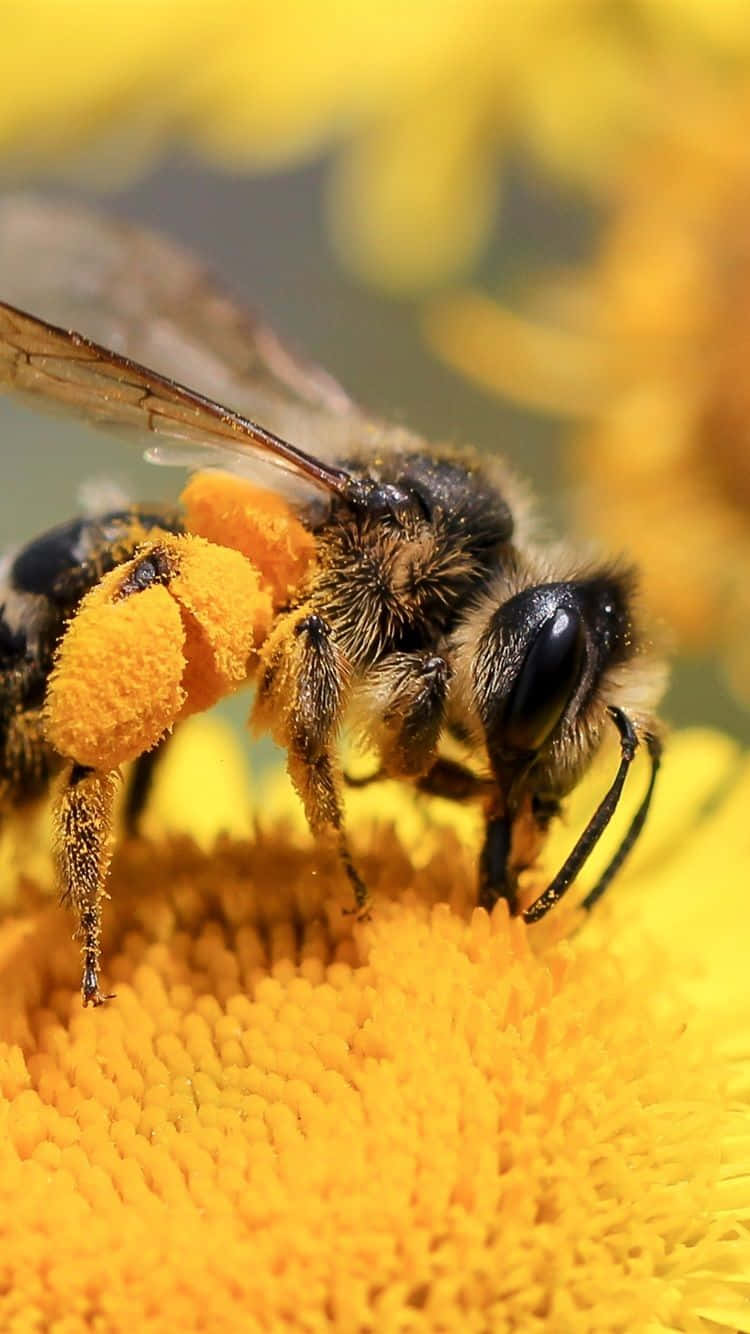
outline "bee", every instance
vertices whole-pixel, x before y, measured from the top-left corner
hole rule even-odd
[[[137,760],[126,817],[134,825],[146,793],[155,748],[185,711],[184,693],[128,746],[106,718],[117,715],[116,683],[102,681],[103,755],[74,729],[67,740],[55,724],[55,688],[95,612],[143,602],[159,589],[193,614],[199,602],[237,650],[235,669],[207,690],[193,690],[193,710],[251,678],[255,686],[254,720],[286,748],[290,773],[313,831],[333,831],[359,914],[368,911],[368,893],[346,839],[339,734],[344,723],[355,727],[379,759],[370,780],[401,778],[423,792],[483,804],[486,828],[478,866],[478,903],[490,911],[500,898],[530,923],[541,919],[574,882],[618,805],[638,745],[651,757],[649,782],[619,847],[582,904],[591,910],[627,856],[646,822],[661,756],[661,729],[656,714],[665,676],[640,627],[634,571],[621,564],[584,561],[536,538],[524,494],[501,460],[426,443],[416,435],[367,416],[328,374],[293,357],[266,327],[240,311],[191,255],[156,236],[128,225],[21,197],[0,207],[0,274],[7,283],[0,306],[0,388],[148,444],[148,458],[200,470],[189,485],[185,514],[164,517],[143,506],[75,521],[33,542],[4,565],[0,620],[0,799],[6,809],[42,791],[55,771],[66,770],[57,819],[63,893],[76,909],[83,942],[83,1003],[101,1003],[99,943],[113,790],[120,762]],[[610,733],[619,737],[620,760],[609,787],[557,873],[534,901],[523,903],[518,877],[533,861],[554,818]],[[255,512],[276,502],[283,538],[265,554],[266,611],[258,617],[256,567],[263,554],[246,536]],[[184,591],[187,565],[199,585],[209,539],[236,566],[212,586],[227,590],[221,608]],[[282,553],[292,534],[302,556],[290,581]],[[136,633],[160,645],[160,625],[149,613]],[[138,681],[138,708],[149,715],[151,682]],[[230,497],[245,488],[249,499],[238,522]],[[463,747],[464,763],[445,753],[449,740]],[[44,318],[23,309],[29,294]]]

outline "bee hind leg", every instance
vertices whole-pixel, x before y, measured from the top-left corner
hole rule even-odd
[[[63,902],[70,902],[78,916],[78,934],[82,942],[82,1004],[98,1006],[113,997],[101,991],[99,970],[101,949],[101,904],[106,895],[104,887],[112,853],[112,813],[119,771],[103,772],[74,763],[68,771],[55,810],[56,836],[56,856]]]

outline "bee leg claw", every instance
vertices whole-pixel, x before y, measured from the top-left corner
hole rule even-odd
[[[92,993],[88,993],[83,996],[83,1004],[84,1008],[90,1005],[96,1008],[103,1005],[116,998],[116,993],[103,993],[97,990]]]
[[[353,906],[342,910],[345,916],[354,916],[359,923],[366,922],[371,919],[370,896],[366,885],[360,876],[353,863],[347,846],[343,842],[340,849],[341,858],[354,893],[355,902]]]
[[[98,1007],[115,998],[115,993],[102,993],[99,988],[98,975],[94,970],[85,969],[83,977],[81,990],[83,1007],[89,1006]]]
[[[358,923],[366,923],[372,920],[372,913],[368,902],[363,904],[356,904],[350,907],[343,907],[342,912],[344,916],[350,916],[354,917]]]

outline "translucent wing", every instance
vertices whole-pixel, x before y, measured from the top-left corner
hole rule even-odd
[[[75,332],[61,329],[0,301],[0,386],[27,396],[40,396],[50,404],[114,431],[132,429],[139,438],[145,430],[157,437],[194,443],[211,453],[258,453],[329,491],[345,491],[351,475],[311,457],[252,421],[130,359],[117,354]]]
[[[61,207],[29,196],[10,196],[0,202],[0,322],[0,387],[42,399],[46,404],[152,445],[159,461],[164,447],[179,441],[178,462],[215,463],[251,472],[254,458],[268,460],[325,489],[340,490],[348,475],[330,461],[370,447],[390,432],[366,417],[328,373],[292,357],[270,330],[238,309],[190,253],[147,231],[73,207]]]

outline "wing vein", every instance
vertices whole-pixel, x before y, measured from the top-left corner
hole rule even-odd
[[[186,426],[190,437],[209,449],[230,443],[233,451],[260,454],[330,492],[345,493],[353,481],[346,470],[329,465],[291,444],[254,421],[192,389],[95,342],[76,331],[59,328],[9,304],[0,301],[0,386],[29,392],[58,404],[81,418],[118,426],[135,426],[169,438],[184,439]]]

